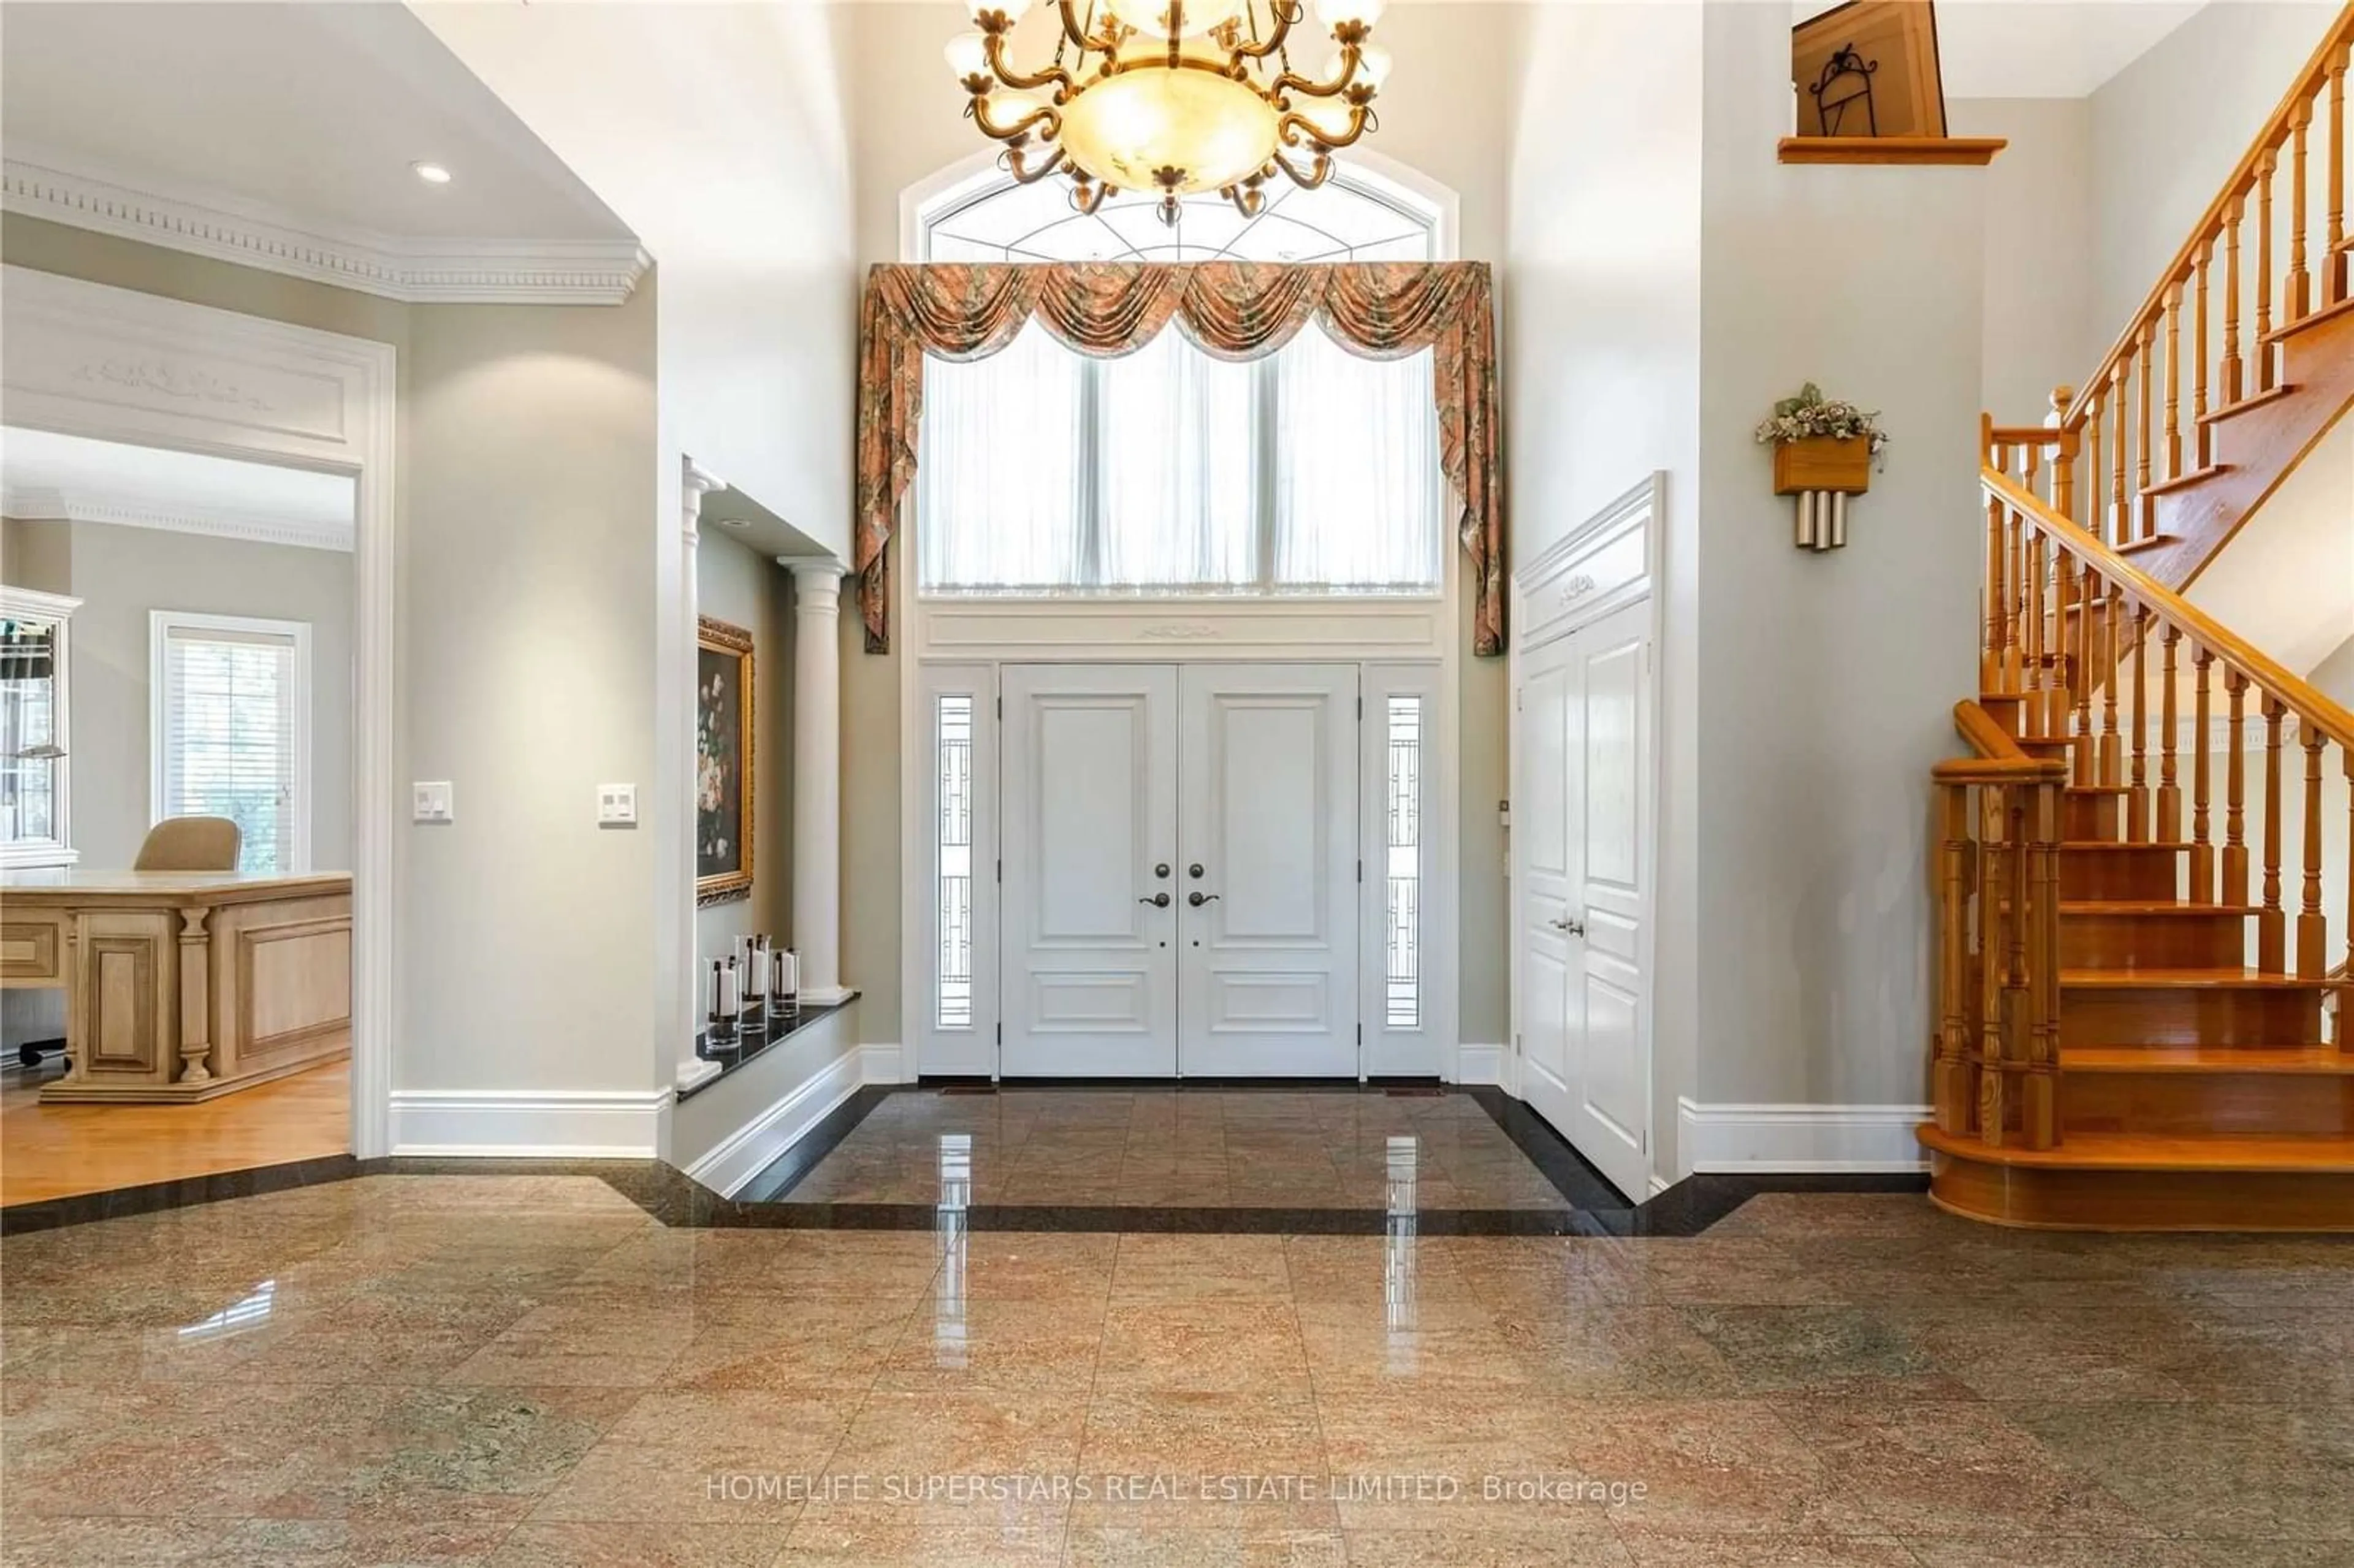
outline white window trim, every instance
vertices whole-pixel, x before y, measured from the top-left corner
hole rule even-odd
[[[289,638],[292,644],[291,694],[292,719],[291,864],[282,869],[281,874],[306,874],[313,867],[312,625],[307,622],[161,609],[150,611],[150,826],[164,821],[166,813],[166,645],[173,632],[220,631]]]
[[[71,616],[83,603],[79,598],[0,585],[0,618],[54,621],[57,629],[53,695],[53,741],[62,754],[53,761],[53,838],[0,843],[0,867],[14,869],[56,868],[77,864],[80,853],[73,848],[70,821],[72,744],[70,727]]]

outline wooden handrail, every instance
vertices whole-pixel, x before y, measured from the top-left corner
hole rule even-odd
[[[1944,760],[1933,766],[1933,778],[1940,782],[1963,784],[2020,782],[2042,778],[2064,778],[2067,764],[2056,759],[2032,758],[1977,701],[1965,699],[1954,706],[1955,729],[1972,748],[1973,758]]]
[[[2065,544],[2080,561],[2147,609],[2155,617],[2245,676],[2249,682],[2341,747],[2354,748],[2354,715],[2120,555],[1999,471],[1987,467],[1980,476],[1986,491],[2030,520],[2039,531]]]
[[[2071,430],[2084,426],[2088,408],[2137,352],[2145,333],[2163,316],[2168,296],[2191,272],[2205,248],[2221,232],[2236,201],[2243,200],[2255,185],[2265,157],[2289,138],[2298,111],[2325,86],[2332,58],[2354,38],[2354,4],[2348,5],[2338,16],[2205,211],[2190,229],[2188,238],[2161,273],[2140,308],[2131,316],[2093,375],[2079,384],[2080,389],[2062,421]]]

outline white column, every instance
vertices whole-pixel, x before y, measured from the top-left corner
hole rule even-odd
[[[795,585],[795,688],[793,781],[794,793],[792,944],[799,959],[800,994],[804,1001],[822,1003],[839,1001],[849,993],[842,982],[840,929],[841,754],[840,592],[846,567],[837,561],[779,557],[779,563],[791,570]]]
[[[683,615],[684,665],[671,673],[684,698],[677,708],[680,715],[669,744],[676,755],[691,760],[684,771],[687,794],[670,852],[687,869],[685,903],[673,961],[685,975],[682,1005],[672,1021],[676,1054],[676,1086],[684,1090],[719,1073],[718,1064],[696,1055],[695,1040],[703,1022],[705,991],[698,955],[695,893],[696,807],[694,800],[696,704],[693,697],[697,676],[699,508],[705,494],[725,487],[725,482],[684,457],[683,461],[680,594]]]

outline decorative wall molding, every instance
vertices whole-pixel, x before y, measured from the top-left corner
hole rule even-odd
[[[314,223],[213,190],[191,188],[167,195],[105,177],[11,158],[0,164],[0,209],[406,302],[617,305],[628,299],[652,261],[635,240],[586,241],[440,240],[408,239]]]
[[[0,514],[15,519],[110,524],[244,541],[350,553],[355,547],[355,531],[352,523],[326,523],[312,517],[255,512],[192,511],[173,507],[170,503],[124,493],[114,494],[39,486],[9,486],[0,493]]]
[[[774,1162],[865,1083],[863,1051],[855,1045],[834,1058],[752,1121],[685,1167],[686,1175],[725,1196],[731,1196],[753,1177]]]
[[[1933,1114],[1926,1105],[1734,1104],[1702,1105],[1686,1097],[1679,1099],[1679,1153],[1685,1170],[1695,1172],[1909,1172],[1925,1169],[1926,1160],[1914,1131]]]
[[[661,1117],[673,1096],[667,1088],[649,1091],[395,1091],[391,1097],[392,1155],[406,1156],[607,1159],[652,1159],[657,1156]]]

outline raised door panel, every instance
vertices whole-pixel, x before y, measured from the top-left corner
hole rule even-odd
[[[1182,683],[1180,1005],[1182,1072],[1189,1075],[1355,1076],[1357,1070],[1356,670],[1351,665],[1187,666]]]
[[[1580,1031],[1573,1079],[1575,1096],[1571,1140],[1628,1195],[1639,1199],[1649,1176],[1649,1065],[1644,1012],[1645,815],[1649,808],[1649,767],[1650,740],[1647,675],[1649,606],[1638,602],[1580,630],[1572,641],[1579,670],[1577,706],[1571,724],[1578,752],[1571,772],[1578,781],[1570,829],[1582,936],[1574,937]]]
[[[1003,965],[1004,1033],[1002,1069],[1008,1075],[1170,1075],[1176,1072],[1173,895],[1176,678],[1171,667],[1011,666],[1004,673]]]
[[[177,916],[171,912],[105,911],[81,916],[76,939],[74,1005],[80,1013],[71,1035],[80,1042],[80,1058],[70,1065],[74,1080],[167,1084],[176,1075]]]
[[[1521,1051],[1529,1073],[1523,1090],[1556,1121],[1566,1120],[1564,1086],[1571,1067],[1570,949],[1566,928],[1571,911],[1568,819],[1569,729],[1577,670],[1565,645],[1557,643],[1528,657],[1516,710],[1521,726],[1520,777],[1513,785],[1514,820],[1521,844],[1521,874],[1517,881],[1522,999]]]

